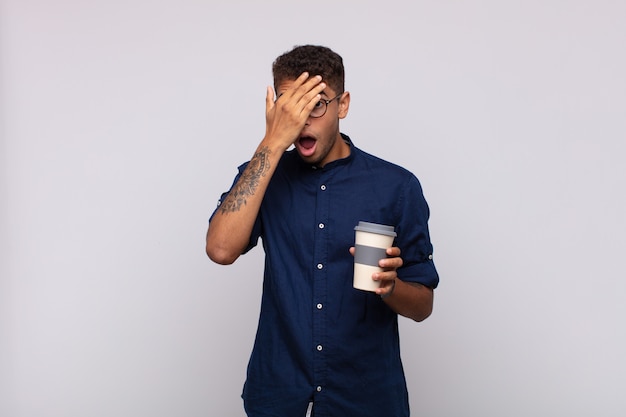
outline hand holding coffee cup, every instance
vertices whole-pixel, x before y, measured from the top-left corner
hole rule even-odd
[[[372,280],[372,274],[384,271],[379,265],[379,260],[387,257],[386,250],[391,247],[396,236],[393,226],[389,226],[361,221],[355,228],[354,274],[353,283],[353,287],[359,289],[369,291],[376,291],[380,286],[380,282]]]

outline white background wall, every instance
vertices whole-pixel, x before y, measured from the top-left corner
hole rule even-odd
[[[626,169],[623,162],[626,151],[626,3],[620,0],[344,1],[57,0],[2,0],[0,4],[1,231],[0,292],[0,415],[8,417],[242,416],[240,394],[257,320],[263,254],[260,248],[229,267],[214,266],[204,255],[203,241],[208,217],[220,193],[229,186],[238,164],[249,158],[264,133],[264,96],[273,58],[299,43],[326,44],[344,56],[353,107],[342,128],[361,148],[410,168],[421,180],[432,211],[431,228],[440,280],[434,315],[421,325],[401,320],[403,351],[415,416],[623,416],[626,411],[626,273],[623,252],[626,247]]]

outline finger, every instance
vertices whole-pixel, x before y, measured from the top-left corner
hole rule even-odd
[[[396,279],[397,275],[394,271],[385,271],[381,272],[377,272],[372,275],[372,279],[375,281],[379,281],[380,282],[382,287],[383,287],[388,284],[387,283]]]
[[[297,115],[302,115],[302,112],[309,106],[312,108],[320,99],[319,93],[325,88],[325,84],[321,83],[321,76],[309,77],[308,73],[304,71],[293,83],[290,88],[282,93],[277,100],[282,102],[281,107],[295,111]]]
[[[321,99],[322,97],[320,93],[326,88],[326,84],[322,82],[313,87],[313,88],[300,99],[299,104],[301,107],[300,111],[302,115],[308,117],[313,109]]]
[[[306,92],[309,92],[322,82],[322,76],[320,75],[316,75],[305,80],[305,81],[299,88]]]
[[[389,270],[400,268],[403,264],[403,259],[400,257],[391,257],[389,258],[385,258],[380,260],[379,262],[379,266],[384,269]]]
[[[284,91],[281,95],[280,98],[284,97],[287,101],[293,100],[294,103],[300,101],[303,97],[312,92],[313,88],[317,90],[314,95],[322,91],[325,86],[321,88],[317,88],[322,81],[322,78],[319,74],[310,78],[308,73],[304,72],[295,80],[288,90]]]
[[[387,282],[381,282],[381,283],[380,287],[375,290],[376,294],[381,295],[386,294],[390,294],[393,290],[395,286],[395,279],[394,279]]]
[[[290,90],[286,91],[285,92],[281,97],[286,95],[288,97],[293,96],[298,91],[302,88],[306,81],[308,80],[310,81],[308,72],[303,72],[294,82],[292,85]],[[321,82],[321,78],[320,76],[320,80]]]
[[[322,82],[322,76],[316,76],[309,79],[302,85],[298,87],[292,96],[300,107],[300,111],[308,110],[310,112],[312,109],[321,98],[320,94],[326,87],[326,83]]]
[[[267,111],[271,110],[274,106],[275,98],[274,90],[271,86],[267,86],[266,93],[266,111]]]
[[[294,85],[296,88],[306,82],[307,79],[309,79],[309,73],[305,71],[297,78],[294,84]]]
[[[322,78],[319,74],[308,78],[300,82],[301,79],[299,78],[294,82],[292,86],[293,94],[294,98],[299,100],[306,96],[312,94],[313,90],[317,90],[315,94],[319,93],[323,88],[319,90],[319,86],[322,82]]]
[[[398,247],[391,247],[386,249],[386,253],[388,256],[395,257],[400,256],[401,252],[400,248]]]

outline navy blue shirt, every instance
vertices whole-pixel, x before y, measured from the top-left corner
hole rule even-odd
[[[348,250],[354,243],[354,227],[361,221],[392,225],[398,234],[394,245],[401,249],[404,265],[397,272],[400,279],[436,288],[438,277],[432,258],[432,248],[427,225],[429,210],[417,178],[405,169],[368,154],[353,146],[349,138],[342,135],[352,150],[349,157],[334,161],[320,169],[307,164],[293,150],[283,155],[267,189],[247,250],[255,246],[261,237],[266,256],[260,319],[242,396],[249,416],[304,416],[309,402],[314,401],[314,417],[339,416],[401,417],[409,415],[408,395],[399,350],[398,317],[376,294],[352,287],[354,260]],[[245,168],[245,164],[240,167],[235,183]]]

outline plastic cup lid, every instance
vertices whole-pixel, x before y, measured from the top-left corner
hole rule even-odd
[[[359,221],[359,223],[354,229],[355,231],[359,231],[380,234],[390,236],[398,236],[394,230],[394,226],[383,225],[381,224],[371,223],[363,221]]]

